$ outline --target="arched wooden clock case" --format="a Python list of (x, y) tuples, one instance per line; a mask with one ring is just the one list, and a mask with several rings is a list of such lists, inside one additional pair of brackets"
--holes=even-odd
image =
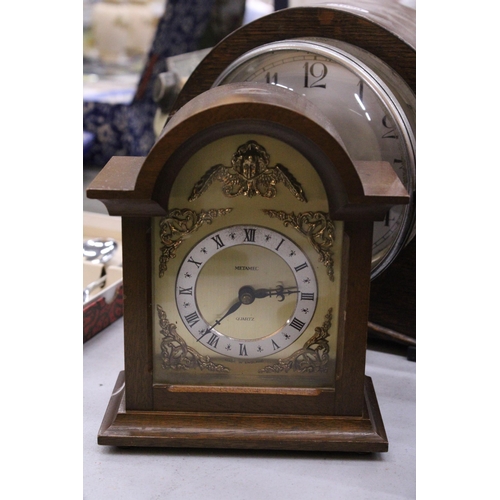
[[(199, 83), (199, 92), (189, 96), (189, 84), (169, 122), (147, 157), (113, 157), (89, 187), (87, 196), (103, 201), (111, 215), (122, 216), (125, 368), (119, 375), (98, 435), (98, 444), (126, 446), (202, 447), (375, 452), (388, 450), (388, 442), (371, 379), (364, 375), (370, 290), (371, 248), (374, 220), (381, 220), (391, 206), (408, 203), (409, 195), (388, 162), (352, 161), (335, 129), (318, 108), (301, 95), (267, 84), (236, 83), (210, 89)], [(326, 7), (314, 10), (292, 9), (280, 14), (301, 30), (326, 26), (338, 31), (336, 15), (344, 29), (360, 23), (371, 33), (372, 23)], [(246, 328), (238, 319), (255, 320), (255, 328)], [(212, 305), (222, 296), (222, 305)]]

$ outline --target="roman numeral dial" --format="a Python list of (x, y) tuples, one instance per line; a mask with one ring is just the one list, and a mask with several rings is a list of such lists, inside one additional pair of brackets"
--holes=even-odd
[(252, 225), (237, 225), (221, 229), (203, 238), (190, 249), (180, 266), (176, 282), (176, 303), (180, 320), (196, 341), (196, 348), (202, 346), (221, 355), (245, 361), (265, 357), (290, 347), (308, 329), (314, 314), (318, 297), (317, 283), (314, 269), (308, 257), (296, 242), (274, 229)]

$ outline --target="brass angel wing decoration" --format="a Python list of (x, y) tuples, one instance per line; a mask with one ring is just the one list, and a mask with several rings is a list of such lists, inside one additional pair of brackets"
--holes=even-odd
[(227, 168), (223, 164), (219, 164), (210, 168), (195, 184), (193, 188), (190, 196), (188, 201), (193, 201), (202, 195), (215, 180), (219, 180), (220, 181), (224, 178), (224, 174)]
[(277, 193), (276, 184), (283, 183), (287, 188), (298, 200), (306, 202), (307, 200), (302, 186), (286, 167), (281, 164), (269, 166), (270, 157), (265, 148), (254, 141), (249, 141), (239, 147), (233, 155), (230, 167), (219, 164), (209, 168), (205, 174), (195, 183), (188, 201), (193, 201), (202, 195), (215, 180), (223, 183), (222, 192), (228, 197), (244, 196), (251, 197), (258, 195), (267, 198), (274, 198)]
[(307, 202), (305, 194), (301, 185), (297, 180), (290, 172), (287, 168), (282, 165), (278, 163), (274, 168), (276, 172), (276, 175), (278, 182), (282, 182), (296, 198), (300, 201)]

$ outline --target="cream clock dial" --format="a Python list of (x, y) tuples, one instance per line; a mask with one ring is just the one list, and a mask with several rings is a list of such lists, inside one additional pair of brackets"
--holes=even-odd
[[(318, 106), (336, 128), (352, 160), (385, 161), (390, 163), (410, 194), (415, 193), (415, 96), (405, 82), (384, 63), (371, 54), (349, 44), (325, 39), (295, 39), (266, 44), (248, 52), (237, 59), (220, 75), (213, 86), (237, 82), (257, 82), (268, 83), (301, 94)], [(372, 278), (378, 276), (395, 258), (404, 245), (413, 237), (415, 229), (415, 201), (413, 197), (409, 205), (393, 207), (388, 211), (384, 220), (374, 224), (372, 267)]]
[(250, 225), (237, 225), (227, 227), (204, 238), (192, 248), (180, 267), (176, 283), (176, 305), (184, 325), (197, 342), (222, 355), (244, 360), (260, 358), (281, 351), (295, 342), (307, 328), (313, 317), (318, 297), (318, 290), (314, 270), (308, 258), (297, 245), (284, 235), (268, 228)]

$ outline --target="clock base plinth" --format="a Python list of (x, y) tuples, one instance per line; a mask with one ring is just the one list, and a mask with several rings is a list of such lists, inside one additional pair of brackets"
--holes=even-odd
[(161, 411), (125, 411), (125, 382), (124, 372), (120, 372), (100, 429), (98, 435), (98, 444), (103, 445), (130, 447), (171, 447), (286, 450), (309, 451), (372, 452), (384, 452), (388, 450), (388, 442), (373, 386), (371, 378), (365, 376), (365, 409), (362, 417), (346, 417), (342, 416), (326, 417), (287, 415), (275, 415), (224, 413), (173, 413)]

